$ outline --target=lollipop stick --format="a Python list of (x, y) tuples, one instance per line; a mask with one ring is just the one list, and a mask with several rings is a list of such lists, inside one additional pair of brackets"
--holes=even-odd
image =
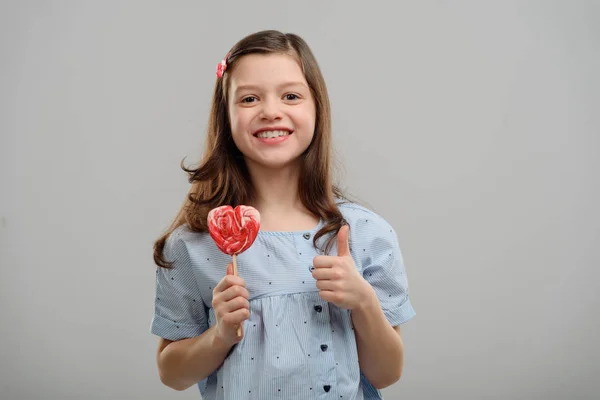
[[(235, 276), (238, 276), (237, 264), (236, 259), (237, 254), (233, 254), (232, 259), (233, 257), (233, 271)], [(241, 324), (239, 328), (238, 326), (237, 335), (239, 337), (241, 337), (242, 333), (242, 331), (241, 333), (242, 326)]]
[(233, 271), (235, 276), (238, 276), (237, 266), (236, 257), (238, 255), (234, 254), (233, 255)]

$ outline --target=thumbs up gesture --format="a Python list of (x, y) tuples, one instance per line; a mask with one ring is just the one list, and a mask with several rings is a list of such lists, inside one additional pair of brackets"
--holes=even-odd
[(354, 261), (351, 256), (348, 241), (349, 227), (345, 225), (338, 231), (337, 244), (338, 252), (337, 256), (316, 256), (313, 261), (313, 266), (316, 268), (311, 272), (316, 281), (316, 286), (320, 291), (320, 297), (324, 300), (334, 304), (339, 307), (351, 310), (358, 308), (366, 301), (373, 292), (373, 289), (357, 270)]

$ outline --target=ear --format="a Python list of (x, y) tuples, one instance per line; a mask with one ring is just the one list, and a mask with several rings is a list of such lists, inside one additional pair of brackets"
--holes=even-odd
[(350, 256), (349, 241), (349, 225), (343, 225), (338, 232), (337, 237), (337, 248), (338, 256)]

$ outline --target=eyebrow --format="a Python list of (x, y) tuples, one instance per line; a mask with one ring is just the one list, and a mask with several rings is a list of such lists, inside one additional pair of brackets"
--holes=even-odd
[[(277, 85), (277, 89), (282, 89), (287, 87), (296, 86), (302, 86), (306, 88), (308, 88), (307, 84), (303, 82), (299, 81), (295, 81), (291, 82), (285, 82), (281, 84)], [(241, 85), (236, 88), (235, 92), (236, 94), (241, 91), (248, 90), (256, 90), (260, 88), (259, 86), (253, 85)]]

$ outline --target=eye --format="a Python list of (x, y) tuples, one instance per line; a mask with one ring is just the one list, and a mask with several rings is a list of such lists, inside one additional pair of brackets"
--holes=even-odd
[(300, 99), (300, 98), (297, 94), (291, 93), (284, 95), (285, 100), (292, 101)]
[(252, 96), (246, 96), (248, 97), (244, 97), (241, 101), (243, 103), (251, 103), (255, 101), (256, 99), (256, 97)]

